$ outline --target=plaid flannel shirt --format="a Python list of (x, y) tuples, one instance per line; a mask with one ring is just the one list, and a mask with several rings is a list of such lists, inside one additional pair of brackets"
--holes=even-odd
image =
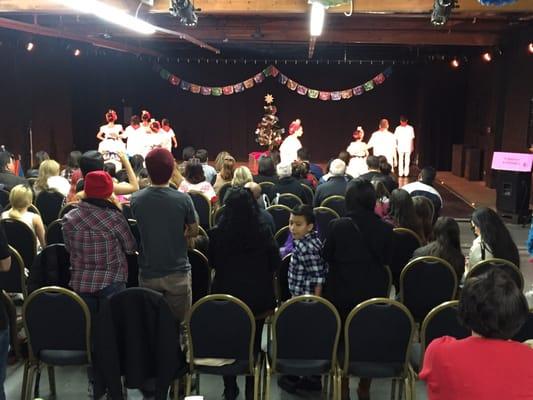
[(293, 296), (308, 294), (314, 294), (315, 286), (325, 283), (325, 276), (327, 272), (327, 265), (321, 255), (322, 244), (317, 233), (314, 231), (305, 235), (302, 239), (294, 241), (294, 247), (288, 271), (288, 280), (289, 290)]
[(77, 208), (73, 209), (63, 217), (62, 226), (64, 240), (67, 250), (70, 254), (71, 274), (70, 285), (76, 293), (93, 293), (102, 289), (115, 282), (127, 282), (128, 268), (125, 253), (133, 253), (136, 249), (136, 243), (127, 221), (120, 211), (109, 208), (104, 208), (82, 201)]

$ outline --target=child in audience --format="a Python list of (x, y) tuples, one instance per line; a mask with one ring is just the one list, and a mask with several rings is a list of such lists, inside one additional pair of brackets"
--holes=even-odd
[[(33, 194), (30, 188), (25, 185), (17, 185), (10, 191), (9, 200), (12, 208), (6, 211), (1, 214), (2, 219), (11, 218), (24, 222), (32, 231), (37, 237), (37, 248), (46, 246), (45, 237), (45, 231), (43, 222), (40, 215), (28, 211), (29, 206), (32, 204)], [(31, 266), (27, 266), (29, 269)]]
[(377, 199), (375, 204), (374, 211), (376, 215), (383, 219), (388, 215), (390, 206), (389, 199), (390, 194), (384, 184), (382, 180), (372, 180), (371, 182), (374, 187), (376, 194)]

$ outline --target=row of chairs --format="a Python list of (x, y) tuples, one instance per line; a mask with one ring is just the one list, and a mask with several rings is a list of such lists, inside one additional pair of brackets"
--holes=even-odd
[[(66, 201), (66, 198), (62, 194), (55, 190), (43, 190), (35, 198), (34, 202), (29, 209), (30, 211), (41, 215), (44, 225), (48, 226), (53, 220), (57, 219), (60, 212)], [(0, 205), (3, 210), (6, 210), (10, 208), (9, 197), (9, 192), (0, 188)]]

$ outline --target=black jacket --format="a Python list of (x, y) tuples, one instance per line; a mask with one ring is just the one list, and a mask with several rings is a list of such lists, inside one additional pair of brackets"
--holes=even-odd
[(13, 173), (6, 171), (2, 172), (0, 172), (0, 189), (3, 189), (9, 191), (15, 186), (19, 184), (23, 184), (27, 185), (28, 183), (27, 179), (24, 178), (13, 174)]
[(115, 295), (108, 301), (101, 301), (98, 314), (93, 318), (94, 360), (95, 375), (104, 381), (113, 398), (121, 399), (121, 376), (125, 376), (126, 388), (141, 388), (150, 379), (156, 378), (156, 399), (166, 399), (167, 391), (173, 380), (185, 373), (185, 359), (181, 350), (178, 329), (178, 322), (172, 313), (167, 302), (160, 293), (144, 288), (129, 288)]
[(275, 186), (273, 192), (275, 197), (276, 194), (291, 193), (297, 196), (305, 203), (306, 199), (305, 190), (301, 185), (301, 184), (296, 178), (292, 177), (285, 177), (281, 178)]
[(345, 176), (332, 176), (328, 181), (319, 185), (316, 190), (314, 198), (314, 207), (318, 207), (326, 198), (334, 195), (338, 195), (345, 196), (346, 188), (348, 183), (345, 178)]
[[(324, 297), (330, 300), (337, 308), (344, 319), (354, 306), (363, 301), (376, 296), (376, 290), (368, 284), (374, 274), (380, 273), (379, 265), (388, 265), (391, 257), (392, 235), (392, 226), (384, 222), (372, 211), (362, 209), (347, 213), (348, 217), (331, 221), (323, 248), (323, 257), (328, 262), (329, 268), (324, 289)], [(357, 225), (358, 229), (353, 225), (352, 220)]]

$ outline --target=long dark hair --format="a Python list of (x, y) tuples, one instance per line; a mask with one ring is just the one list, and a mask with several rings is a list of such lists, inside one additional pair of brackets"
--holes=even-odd
[(519, 268), (520, 262), (519, 255), (517, 247), (511, 236), (509, 231), (497, 213), (491, 209), (486, 207), (480, 207), (475, 210), (472, 215), (472, 222), (479, 228), (481, 238), (488, 246), (492, 254), (495, 258), (501, 258), (512, 262)]
[(399, 227), (410, 229), (422, 237), (424, 236), (419, 218), (416, 214), (412, 198), (408, 192), (402, 189), (393, 190), (389, 199), (390, 207), (389, 215)]
[(250, 190), (240, 187), (233, 187), (228, 192), (225, 199), (224, 215), (218, 226), (223, 233), (224, 248), (243, 250), (255, 248), (265, 242), (265, 232), (261, 227), (259, 220), (259, 212), (257, 203), (254, 199)]
[(443, 254), (447, 252), (451, 249), (461, 252), (460, 237), (460, 229), (458, 224), (455, 219), (448, 217), (439, 217), (436, 222), (433, 229), (437, 251), (439, 254)]

